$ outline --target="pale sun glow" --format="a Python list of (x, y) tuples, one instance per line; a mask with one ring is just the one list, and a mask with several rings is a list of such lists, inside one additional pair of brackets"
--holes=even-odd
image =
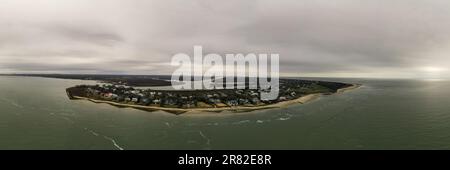
[(429, 73), (438, 73), (443, 72), (448, 70), (447, 68), (439, 67), (427, 66), (429, 67), (423, 67), (422, 70)]

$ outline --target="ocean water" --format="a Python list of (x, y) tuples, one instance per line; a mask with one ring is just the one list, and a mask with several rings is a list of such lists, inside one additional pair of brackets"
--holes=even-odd
[(450, 82), (446, 81), (355, 79), (327, 79), (335, 81), (364, 84), (361, 88), (340, 94), (329, 95), (303, 105), (295, 105), (285, 108), (258, 111), (244, 114), (233, 115), (227, 114), (193, 115), (174, 115), (160, 111), (148, 112), (127, 108), (118, 108), (105, 104), (97, 104), (86, 101), (72, 101), (67, 98), (65, 88), (79, 84), (96, 84), (92, 81), (71, 80), (25, 77), (0, 77), (0, 149), (104, 149), (108, 150), (163, 149), (450, 149)]

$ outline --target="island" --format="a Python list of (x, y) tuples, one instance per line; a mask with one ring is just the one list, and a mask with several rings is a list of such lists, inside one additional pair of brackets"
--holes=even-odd
[(168, 90), (140, 89), (118, 83), (111, 83), (92, 85), (79, 85), (65, 89), (70, 100), (87, 100), (96, 103), (104, 103), (119, 107), (128, 107), (148, 111), (156, 111), (160, 110), (176, 114), (181, 114), (189, 112), (210, 112), (219, 113), (224, 111), (239, 112), (247, 112), (264, 109), (278, 108), (297, 103), (304, 103), (323, 95), (328, 95), (359, 87), (361, 85), (333, 82), (292, 79), (280, 79), (280, 89), (278, 98), (274, 100), (270, 100), (266, 101), (260, 100), (261, 89), (224, 89), (202, 90)]

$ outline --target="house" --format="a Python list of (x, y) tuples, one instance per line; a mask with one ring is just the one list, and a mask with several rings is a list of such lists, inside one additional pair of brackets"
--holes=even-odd
[(292, 92), (290, 95), (294, 97), (295, 95), (296, 97), (296, 92)]
[(151, 102), (154, 104), (160, 104), (161, 102), (161, 100), (160, 99), (156, 99)]
[(130, 97), (126, 97), (125, 100), (125, 102), (129, 102), (133, 99)]
[(166, 99), (162, 102), (166, 105), (176, 105), (176, 101), (172, 99)]
[(182, 108), (190, 108), (195, 106), (195, 105), (188, 103), (184, 104), (183, 103)]
[(226, 101), (226, 104), (229, 106), (237, 106), (238, 105), (238, 101), (236, 100), (230, 100)]
[(243, 94), (244, 91), (243, 90), (239, 90), (234, 93), (238, 94)]
[(258, 96), (259, 94), (258, 93), (254, 91), (250, 91), (250, 95), (253, 96)]
[(141, 104), (148, 105), (151, 103), (151, 100), (147, 98), (143, 98), (142, 100), (141, 98)]
[(255, 97), (251, 99), (251, 102), (254, 104), (259, 104), (260, 102), (259, 98)]
[(118, 97), (118, 95), (116, 94), (112, 94), (111, 97), (112, 100), (116, 100)]
[(135, 97), (134, 96), (131, 100), (131, 101), (136, 103), (139, 102), (139, 98)]
[(209, 100), (208, 98), (208, 103), (216, 104), (221, 102), (221, 100), (219, 99), (210, 98)]
[(249, 102), (249, 100), (247, 99), (241, 99), (243, 98), (239, 99), (239, 104), (248, 104)]
[(116, 99), (117, 102), (122, 102), (126, 99), (122, 96), (118, 96)]
[(104, 93), (103, 96), (104, 98), (108, 99), (112, 99), (113, 93)]

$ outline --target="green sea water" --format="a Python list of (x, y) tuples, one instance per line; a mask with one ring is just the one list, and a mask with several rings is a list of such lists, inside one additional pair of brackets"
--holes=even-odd
[(127, 108), (118, 108), (105, 104), (97, 104), (86, 101), (72, 101), (67, 98), (65, 88), (80, 84), (96, 84), (92, 81), (71, 80), (25, 77), (0, 77), (0, 149), (105, 149), (109, 150), (122, 149), (128, 150), (143, 149), (450, 149), (450, 82), (446, 81), (355, 79), (327, 79), (335, 81), (364, 84), (361, 88), (340, 94), (323, 96), (319, 99), (303, 105), (293, 105), (287, 108), (258, 111), (246, 114), (232, 115), (215, 114), (204, 116), (182, 115), (178, 116), (163, 112), (148, 112)]

